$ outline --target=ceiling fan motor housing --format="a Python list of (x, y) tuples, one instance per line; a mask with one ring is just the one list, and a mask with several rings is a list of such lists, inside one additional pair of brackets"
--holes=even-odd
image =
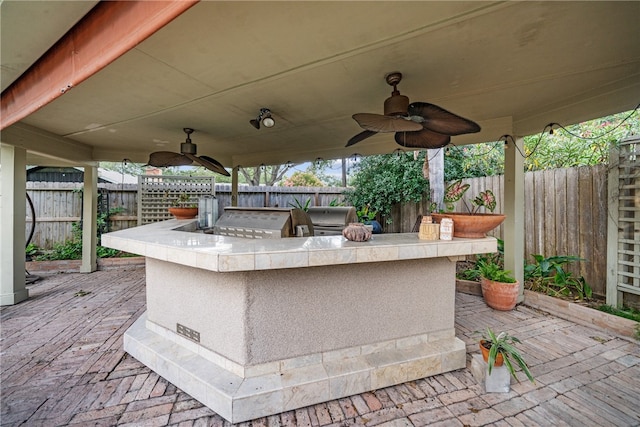
[(406, 96), (398, 94), (394, 94), (385, 100), (384, 105), (384, 114), (388, 116), (405, 116), (408, 114), (409, 98)]
[(181, 155), (182, 154), (189, 154), (196, 155), (197, 151), (197, 145), (190, 142), (184, 142), (186, 143), (181, 143), (180, 148)]

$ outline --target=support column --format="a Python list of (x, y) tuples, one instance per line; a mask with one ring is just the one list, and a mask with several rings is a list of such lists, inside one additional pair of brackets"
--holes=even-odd
[(436, 203), (437, 207), (436, 212), (440, 209), (444, 209), (443, 199), (444, 197), (444, 148), (438, 149), (428, 149), (426, 153), (427, 158), (424, 160), (428, 162), (429, 170), (429, 177), (428, 175), (429, 182), (431, 202)]
[(24, 149), (0, 143), (0, 306), (13, 305), (27, 299), (29, 295), (26, 285), (25, 263), (26, 225), (26, 149)]
[(238, 206), (238, 172), (239, 166), (237, 166), (232, 169), (232, 182), (231, 187), (232, 191), (231, 198), (231, 206)]
[(84, 169), (83, 212), (82, 233), (82, 263), (80, 269), (80, 273), (89, 273), (97, 270), (96, 256), (97, 224), (97, 168), (85, 166)]
[(524, 159), (521, 153), (524, 153), (524, 140), (521, 136), (514, 139), (509, 139), (505, 147), (504, 203), (504, 212), (506, 216), (504, 224), (504, 259), (505, 269), (511, 271), (520, 283), (518, 302), (522, 302), (524, 298), (524, 255), (525, 251), (524, 242), (525, 233), (524, 222)]

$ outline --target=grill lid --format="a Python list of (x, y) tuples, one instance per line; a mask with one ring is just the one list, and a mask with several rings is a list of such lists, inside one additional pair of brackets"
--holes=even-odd
[(250, 238), (276, 238), (295, 237), (301, 235), (313, 235), (313, 226), (306, 213), (298, 208), (262, 208), (240, 207), (225, 207), (224, 212), (214, 225), (213, 234)]
[(351, 222), (357, 222), (357, 216), (355, 208), (351, 206), (344, 207), (340, 206), (335, 207), (331, 206), (319, 206), (317, 207), (311, 207), (308, 209), (308, 213), (314, 226), (323, 227), (334, 227), (342, 229)]

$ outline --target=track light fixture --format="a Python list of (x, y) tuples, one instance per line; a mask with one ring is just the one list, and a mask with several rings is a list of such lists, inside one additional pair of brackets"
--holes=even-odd
[(259, 114), (256, 119), (250, 120), (250, 124), (257, 129), (260, 129), (261, 122), (265, 127), (269, 128), (274, 126), (275, 122), (271, 115), (271, 111), (267, 108), (261, 108)]

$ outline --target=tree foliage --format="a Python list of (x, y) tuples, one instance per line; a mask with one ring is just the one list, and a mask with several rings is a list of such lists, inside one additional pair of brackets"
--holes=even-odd
[(283, 180), (280, 185), (290, 187), (298, 186), (309, 187), (321, 187), (325, 185), (316, 175), (311, 172), (307, 171), (304, 172), (300, 171), (296, 171), (289, 177)]
[(289, 169), (288, 165), (271, 165), (269, 166), (261, 166), (249, 168), (240, 167), (239, 170), (240, 174), (250, 186), (258, 186), (263, 183), (268, 186), (273, 186), (276, 182), (280, 181)]
[(500, 175), (504, 173), (504, 142), (498, 141), (471, 145), (459, 146), (452, 146), (445, 149), (445, 181), (449, 182), (461, 179), (474, 177)]
[(344, 194), (347, 201), (357, 208), (368, 206), (370, 210), (377, 211), (384, 219), (388, 223), (392, 222), (391, 211), (393, 205), (402, 202), (419, 202), (422, 198), (424, 192), (428, 190), (428, 181), (422, 176), (422, 164), (425, 152), (408, 152), (406, 153), (369, 156), (363, 158), (354, 166), (355, 174), (352, 182), (353, 188), (346, 190)]
[(307, 167), (306, 171), (314, 175), (327, 186), (342, 186), (342, 177), (331, 171), (341, 170), (342, 168), (341, 160), (323, 160), (313, 162)]
[(607, 163), (610, 148), (628, 136), (640, 134), (640, 120), (638, 110), (633, 110), (565, 127), (554, 126), (553, 135), (545, 131), (540, 134), (525, 137), (525, 168), (530, 171), (557, 168), (564, 168)]

